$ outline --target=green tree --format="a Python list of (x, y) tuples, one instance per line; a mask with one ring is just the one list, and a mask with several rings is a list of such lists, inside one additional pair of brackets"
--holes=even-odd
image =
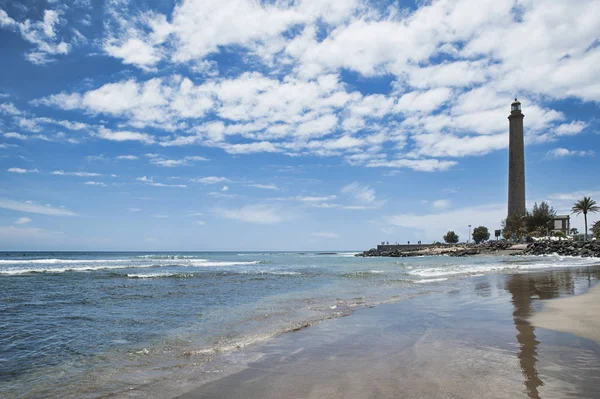
[(545, 202), (542, 202), (539, 206), (536, 202), (531, 213), (527, 212), (526, 221), (527, 232), (530, 234), (540, 236), (546, 236), (552, 228), (552, 222), (556, 215), (555, 210)]
[(559, 240), (563, 240), (561, 239), (566, 238), (566, 234), (564, 232), (560, 231), (554, 233), (554, 236), (559, 238)]
[(579, 233), (577, 228), (571, 228), (570, 230), (570, 234), (574, 236), (574, 235), (578, 235)]
[(591, 228), (590, 229), (590, 230), (595, 238), (600, 240), (600, 220), (599, 220), (594, 223), (593, 223)]
[(584, 217), (584, 226), (585, 224), (584, 237), (585, 241), (587, 241), (587, 233), (588, 229), (587, 220), (587, 213), (595, 213), (600, 211), (600, 207), (597, 205), (596, 201), (592, 200), (591, 197), (585, 197), (578, 201), (573, 205), (572, 210), (572, 214), (579, 215), (583, 213)]
[(485, 241), (489, 239), (490, 235), (488, 228), (483, 226), (480, 226), (473, 229), (472, 236), (473, 240), (478, 244), (483, 241)]
[(520, 240), (526, 235), (527, 231), (526, 220), (527, 220), (526, 215), (518, 214), (512, 214), (502, 221), (502, 234), (505, 239), (513, 239)]
[(446, 235), (443, 236), (443, 238), (446, 243), (450, 243), (453, 244), (458, 243), (459, 239), (459, 236), (453, 231), (448, 231)]

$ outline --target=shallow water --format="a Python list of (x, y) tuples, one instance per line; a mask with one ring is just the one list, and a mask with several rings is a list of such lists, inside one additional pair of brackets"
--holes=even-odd
[(210, 360), (244, 347), (264, 341), (282, 332), (298, 329), (326, 319), (348, 315), (355, 309), (410, 298), (435, 292), (451, 292), (461, 281), (492, 273), (529, 273), (534, 271), (568, 267), (581, 268), (598, 262), (590, 259), (547, 257), (500, 257), (488, 256), (465, 258), (435, 257), (403, 258), (355, 258), (352, 253), (321, 254), (310, 253), (25, 253), (0, 253), (0, 397), (98, 397), (171, 378), (183, 369), (197, 369)]
[(153, 398), (185, 392), (180, 399), (233, 398), (255, 399), (282, 398), (460, 398), (464, 399), (503, 398), (539, 399), (544, 398), (600, 398), (600, 344), (566, 333), (534, 327), (528, 320), (546, 300), (581, 293), (597, 283), (600, 267), (586, 267), (579, 269), (553, 269), (549, 271), (503, 275), (493, 274), (457, 281), (454, 289), (355, 312), (353, 316), (323, 323), (304, 332), (287, 334), (243, 351), (249, 362), (227, 374), (234, 366), (225, 363), (228, 359), (214, 362), (213, 369), (219, 371), (218, 378), (205, 377), (203, 382), (196, 382), (196, 389), (163, 386), (157, 391), (142, 389), (144, 396)]

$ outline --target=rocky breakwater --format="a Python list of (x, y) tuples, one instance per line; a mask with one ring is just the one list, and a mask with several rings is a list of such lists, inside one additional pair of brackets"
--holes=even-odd
[(439, 244), (427, 246), (426, 248), (418, 248), (407, 250), (402, 250), (396, 249), (388, 251), (382, 251), (374, 248), (355, 255), (358, 257), (403, 257), (426, 256), (458, 256), (456, 257), (486, 254), (492, 254), (506, 250), (513, 245), (502, 241), (491, 241), (486, 243), (476, 244)]
[(540, 241), (529, 244), (526, 250), (520, 253), (520, 255), (546, 255), (557, 254), (563, 256), (597, 257), (600, 258), (600, 241), (596, 240), (597, 241), (580, 242), (566, 241)]
[(469, 245), (466, 249), (458, 250), (448, 253), (449, 256), (458, 257), (478, 255), (487, 254), (494, 254), (503, 251), (507, 250), (513, 245), (509, 243), (504, 241), (491, 241), (483, 243)]

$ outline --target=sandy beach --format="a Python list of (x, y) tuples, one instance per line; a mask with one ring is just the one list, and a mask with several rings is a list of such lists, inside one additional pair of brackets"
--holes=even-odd
[(530, 321), (533, 325), (543, 328), (571, 333), (600, 343), (600, 286), (596, 286), (584, 294), (572, 297), (557, 299), (545, 302), (543, 310), (533, 315)]
[(249, 349), (257, 359), (239, 371), (213, 380), (184, 395), (182, 399), (205, 398), (475, 398), (600, 398), (600, 346), (597, 342), (598, 286), (585, 294), (573, 296), (588, 291), (598, 277), (598, 268), (584, 270), (556, 271), (507, 275), (494, 275), (465, 279), (454, 289), (442, 294), (426, 295), (396, 303), (359, 311), (349, 317), (329, 321), (302, 331), (281, 336), (259, 347)]

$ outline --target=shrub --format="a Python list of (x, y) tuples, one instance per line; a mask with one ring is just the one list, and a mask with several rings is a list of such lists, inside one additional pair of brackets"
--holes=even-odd
[(483, 226), (479, 226), (479, 227), (474, 228), (472, 235), (473, 240), (478, 244), (483, 241), (485, 241), (489, 239), (490, 238), (490, 234), (488, 228)]
[(453, 244), (458, 243), (459, 239), (459, 236), (453, 231), (448, 231), (446, 235), (443, 236), (443, 238), (446, 243), (450, 243)]

